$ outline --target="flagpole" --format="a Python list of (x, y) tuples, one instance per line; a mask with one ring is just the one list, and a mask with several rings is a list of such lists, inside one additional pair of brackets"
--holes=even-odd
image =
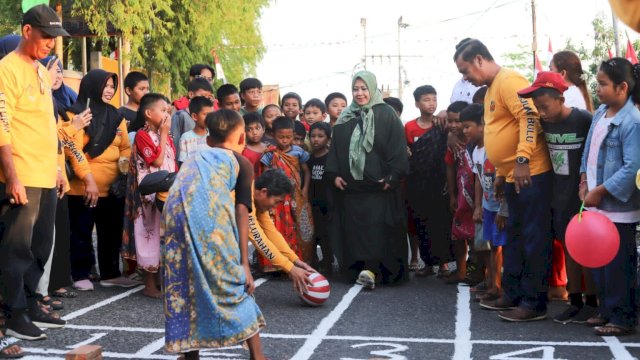
[(621, 55), (620, 50), (619, 39), (618, 22), (615, 14), (612, 8), (612, 18), (614, 35), (615, 55), (615, 56), (619, 56)]
[(536, 62), (537, 42), (537, 38), (536, 21), (536, 17), (535, 0), (531, 0), (532, 15), (532, 19), (533, 41), (532, 46), (533, 60), (533, 64), (534, 74), (536, 70)]

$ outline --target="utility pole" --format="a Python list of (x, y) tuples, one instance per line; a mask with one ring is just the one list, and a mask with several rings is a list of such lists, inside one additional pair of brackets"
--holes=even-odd
[(614, 37), (615, 51), (615, 55), (616, 57), (621, 55), (620, 48), (619, 39), (618, 22), (615, 14), (612, 8), (612, 17), (613, 27)]
[(402, 80), (401, 49), (401, 41), (400, 37), (401, 33), (401, 29), (406, 28), (410, 25), (402, 22), (403, 18), (401, 15), (398, 20), (398, 33), (397, 37), (398, 55), (398, 99), (402, 99), (403, 84)]
[(532, 51), (533, 57), (532, 56), (533, 71), (535, 75), (536, 65), (537, 41), (536, 17), (535, 1), (536, 0), (531, 0), (532, 16), (532, 26), (533, 34)]
[(366, 18), (361, 18), (361, 25), (363, 28), (363, 32), (364, 50), (364, 54), (363, 58), (364, 68), (366, 71), (367, 67), (367, 37), (366, 26), (367, 26), (366, 22)]

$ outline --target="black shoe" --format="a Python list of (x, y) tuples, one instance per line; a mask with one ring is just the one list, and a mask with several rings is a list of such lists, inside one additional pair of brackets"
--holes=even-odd
[(41, 328), (61, 328), (66, 325), (66, 321), (59, 318), (55, 318), (49, 313), (44, 312), (40, 307), (36, 307), (36, 308), (29, 310), (28, 314), (33, 324)]
[(573, 317), (572, 321), (573, 323), (582, 324), (586, 324), (588, 319), (592, 318), (593, 317), (597, 314), (597, 308), (586, 305), (584, 305), (577, 314)]
[(7, 325), (6, 336), (12, 336), (19, 339), (26, 340), (35, 340), (46, 339), (47, 335), (39, 328), (28, 318), (26, 314), (22, 314), (18, 315), (13, 315), (12, 318), (7, 320)]
[[(563, 324), (567, 324), (573, 322), (574, 317), (582, 310), (573, 305), (569, 305), (569, 306), (565, 311), (558, 315), (553, 318), (553, 321), (557, 323)], [(593, 315), (589, 316), (590, 317)]]

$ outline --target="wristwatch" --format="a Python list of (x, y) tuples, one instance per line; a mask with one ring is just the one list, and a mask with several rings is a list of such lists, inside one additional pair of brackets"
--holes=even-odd
[(529, 159), (525, 157), (521, 156), (517, 156), (519, 157), (516, 157), (516, 163), (521, 165), (525, 164), (529, 164)]

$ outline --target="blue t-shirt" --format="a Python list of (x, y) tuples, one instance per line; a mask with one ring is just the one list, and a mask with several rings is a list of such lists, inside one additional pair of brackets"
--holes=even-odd
[(496, 200), (494, 192), (494, 183), (496, 176), (495, 166), (487, 159), (484, 147), (480, 148), (476, 146), (472, 154), (473, 172), (479, 176), (483, 190), (483, 208), (489, 211), (498, 212), (500, 208), (500, 203)]

